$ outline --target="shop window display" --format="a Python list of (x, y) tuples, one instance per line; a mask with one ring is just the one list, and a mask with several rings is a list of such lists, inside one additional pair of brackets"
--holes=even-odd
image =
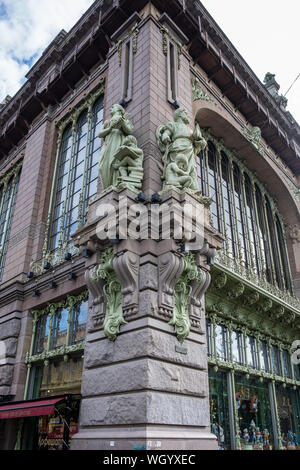
[(270, 450), (274, 449), (271, 408), (269, 396), (269, 391), (267, 383), (259, 383), (246, 379), (246, 377), (236, 376), (235, 379), (236, 403), (236, 409), (238, 417), (239, 427), (239, 433), (240, 445), (242, 450)]
[(297, 391), (291, 390), (278, 385), (276, 387), (276, 394), (278, 413), (280, 422), (281, 436), (281, 441), (283, 449), (292, 450), (300, 449), (299, 445), (300, 429), (300, 420), (299, 422), (300, 415), (299, 404), (297, 398)]
[(216, 435), (218, 440), (218, 446), (219, 450), (226, 450), (230, 448), (230, 437), (229, 414), (229, 403), (227, 381), (227, 373), (220, 371), (216, 373), (213, 369), (209, 369), (209, 379), (210, 401), (210, 407), (211, 427), (212, 433)]

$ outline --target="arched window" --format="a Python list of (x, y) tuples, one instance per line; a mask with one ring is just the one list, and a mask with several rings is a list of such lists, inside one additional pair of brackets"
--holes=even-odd
[(211, 210), (214, 227), (225, 235), (224, 251), (229, 259), (238, 259), (241, 265), (264, 280), (292, 293), (292, 286), (285, 239), (281, 221), (274, 204), (254, 176), (228, 151), (219, 149), (212, 141), (208, 140), (207, 148), (197, 157), (198, 181), (203, 195), (208, 196), (212, 199)]
[(69, 242), (73, 233), (85, 222), (87, 209), (89, 203), (95, 196), (97, 192), (98, 166), (98, 162), (100, 154), (100, 143), (99, 132), (102, 126), (103, 118), (103, 98), (102, 96), (95, 101), (91, 108), (84, 109), (76, 120), (67, 125), (62, 135), (58, 156), (56, 175), (56, 179), (53, 189), (53, 205), (51, 209), (51, 227), (49, 245), (50, 251)]
[(20, 176), (20, 166), (18, 166), (10, 173), (5, 176), (2, 183), (0, 182), (0, 281), (2, 278), (5, 262), (6, 255), (8, 247), (8, 243), (10, 232), (13, 214), (15, 205), (19, 182)]

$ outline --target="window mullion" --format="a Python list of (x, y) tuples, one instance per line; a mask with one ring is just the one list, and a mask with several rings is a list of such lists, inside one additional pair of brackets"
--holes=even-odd
[[(250, 259), (251, 268), (255, 271), (255, 260), (253, 250), (252, 251), (251, 235), (248, 216), (248, 209), (246, 192), (245, 183), (245, 175), (242, 169), (241, 170), (241, 197), (244, 215), (246, 221), (246, 225), (247, 235), (245, 242), (249, 249)], [(251, 210), (251, 208), (249, 208), (250, 212), (250, 216), (252, 217)]]
[(63, 211), (61, 219), (60, 235), (59, 239), (58, 248), (62, 250), (66, 237), (66, 227), (68, 227), (68, 219), (67, 219), (70, 208), (70, 202), (71, 182), (72, 172), (74, 165), (74, 161), (76, 153), (75, 150), (76, 130), (77, 120), (78, 114), (76, 114), (73, 119), (72, 126), (72, 140), (71, 147), (69, 164), (67, 181), (65, 197), (63, 205)]
[(263, 248), (262, 247), (262, 242), (260, 234), (260, 225), (258, 211), (256, 196), (256, 189), (255, 184), (253, 179), (251, 179), (252, 193), (254, 206), (255, 224), (254, 224), (256, 228), (257, 234), (258, 244), (259, 256), (261, 263), (262, 274), (262, 278), (266, 281), (266, 262)]
[(5, 222), (3, 230), (3, 234), (2, 239), (0, 242), (0, 257), (2, 257), (3, 252), (3, 248), (7, 234), (7, 231), (8, 225), (11, 215), (12, 208), (15, 197), (15, 190), (17, 178), (17, 174), (15, 174), (13, 178), (13, 181), (10, 196), (8, 207), (6, 213)]
[(49, 241), (50, 243), (49, 236), (50, 228), (52, 216), (53, 206), (54, 200), (57, 175), (59, 165), (61, 145), (62, 141), (63, 129), (60, 129), (57, 141), (56, 159), (55, 162), (54, 173), (52, 181), (51, 192), (49, 206), (47, 221), (45, 231), (44, 242), (42, 251), (43, 263), (46, 258), (49, 251)]
[(271, 267), (270, 265), (273, 282), (277, 287), (276, 271), (273, 257), (272, 242), (270, 232), (269, 224), (268, 221), (266, 203), (267, 205), (266, 197), (265, 193), (262, 193), (262, 197), (263, 213), (265, 224), (267, 238), (267, 242)]
[(92, 109), (93, 103), (89, 103), (88, 112), (87, 116), (88, 116), (87, 138), (86, 143), (86, 150), (84, 162), (84, 166), (82, 182), (82, 186), (80, 195), (78, 215), (77, 226), (78, 230), (80, 228), (83, 222), (83, 211), (85, 204), (87, 194), (88, 182), (88, 171), (90, 156), (91, 154), (90, 149), (92, 145), (93, 140), (91, 135), (92, 127), (93, 107)]
[(234, 176), (233, 171), (234, 165), (232, 159), (230, 159), (229, 162), (229, 175), (231, 191), (231, 195), (233, 206), (232, 206), (234, 210), (234, 214), (232, 214), (234, 222), (233, 232), (237, 246), (234, 247), (235, 254), (236, 254), (238, 259), (242, 262), (242, 258), (241, 245), (239, 235), (238, 226), (237, 215), (237, 211), (235, 201), (235, 195)]
[[(277, 216), (278, 220), (281, 230), (282, 235), (283, 243), (282, 249), (284, 253), (284, 259), (281, 261), (284, 263), (285, 267), (284, 271), (285, 271), (286, 286), (292, 295), (295, 295), (294, 288), (293, 284), (289, 257), (287, 251), (287, 246), (286, 235), (284, 225), (281, 217), (279, 213), (277, 213)], [(280, 252), (280, 258), (281, 256), (281, 250)], [(277, 230), (277, 225), (276, 228)]]
[(278, 237), (277, 227), (276, 220), (276, 215), (274, 211), (272, 211), (272, 221), (273, 225), (272, 229), (274, 230), (275, 238), (276, 249), (278, 256), (279, 264), (280, 274), (282, 281), (283, 285), (281, 286), (280, 286), (283, 290), (287, 291), (286, 286), (287, 288), (286, 284), (283, 266), (282, 262), (283, 262), (281, 255), (280, 245)]

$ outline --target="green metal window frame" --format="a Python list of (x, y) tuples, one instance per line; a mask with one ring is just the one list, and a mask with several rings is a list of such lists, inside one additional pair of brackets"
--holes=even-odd
[(0, 281), (2, 280), (8, 246), (9, 238), (17, 194), (22, 164), (22, 162), (20, 162), (4, 175), (0, 180)]
[[(27, 366), (27, 376), (25, 388), (24, 399), (27, 399), (27, 394), (31, 368), (33, 366), (41, 364), (48, 365), (50, 361), (62, 357), (66, 362), (72, 354), (84, 351), (85, 343), (84, 339), (77, 342), (74, 332), (74, 324), (78, 319), (78, 307), (88, 300), (88, 290), (86, 290), (76, 296), (68, 296), (60, 302), (50, 303), (44, 308), (37, 310), (32, 310), (31, 314), (33, 318), (32, 336), (30, 349), (25, 356), (25, 362)], [(64, 344), (58, 346), (54, 336), (59, 330), (55, 327), (59, 324), (58, 320), (62, 310), (67, 311), (67, 329), (65, 335), (66, 339)], [(44, 337), (46, 323), (48, 330), (47, 340), (44, 348), (38, 347)], [(88, 305), (85, 306), (88, 310)]]
[(266, 286), (270, 284), (289, 296), (294, 294), (285, 236), (284, 223), (274, 201), (267, 193), (265, 188), (238, 157), (235, 153), (224, 147), (222, 141), (211, 135), (206, 128), (201, 131), (208, 142), (207, 147), (197, 157), (197, 162), (199, 186), (204, 195), (212, 198), (212, 220), (215, 228), (225, 235), (223, 251), (217, 256), (216, 261), (233, 268), (236, 273), (238, 264), (242, 274), (250, 273), (257, 283), (262, 281)]
[(42, 255), (42, 259), (31, 263), (30, 269), (37, 275), (44, 273), (44, 264), (49, 263), (53, 266), (60, 264), (64, 261), (64, 256), (67, 252), (77, 256), (79, 252), (70, 236), (85, 223), (89, 203), (97, 194), (98, 172), (101, 139), (97, 136), (102, 126), (104, 105), (105, 79), (101, 79), (97, 87), (74, 107), (67, 117), (57, 123), (58, 133), (56, 158), (47, 220)]
[[(294, 391), (298, 390), (299, 396), (300, 380), (300, 374), (297, 378), (291, 359), (292, 349), (275, 340), (271, 337), (255, 332), (232, 321), (227, 321), (220, 317), (215, 313), (207, 313), (207, 329), (210, 328), (211, 340), (211, 350), (208, 356), (208, 364), (215, 372), (222, 371), (227, 371), (229, 380), (231, 384), (231, 395), (233, 401), (235, 396), (235, 375), (237, 374), (263, 382), (265, 381), (269, 384), (270, 400), (272, 404), (274, 420), (275, 443), (277, 449), (281, 449), (282, 445), (280, 437), (281, 433), (276, 398), (276, 387), (280, 386)], [(217, 353), (216, 344), (216, 327), (221, 325), (227, 328), (228, 331), (230, 355), (227, 361), (221, 359)], [(243, 358), (244, 364), (237, 363), (233, 360), (232, 351), (232, 333), (239, 332), (243, 338), (244, 354)], [(255, 368), (249, 363), (246, 345), (247, 337), (253, 337), (256, 343), (255, 347), (257, 363)], [(269, 370), (265, 371), (261, 364), (260, 349), (260, 343), (262, 343), (267, 347), (268, 353)], [(237, 411), (233, 402), (232, 410), (234, 414), (234, 428), (233, 432), (236, 437), (234, 445), (234, 449), (239, 449), (238, 433), (239, 429)], [(278, 354), (279, 368), (275, 367), (272, 358), (272, 349), (275, 347)], [(290, 367), (288, 372), (284, 375), (286, 369), (284, 365), (283, 353), (288, 354)]]

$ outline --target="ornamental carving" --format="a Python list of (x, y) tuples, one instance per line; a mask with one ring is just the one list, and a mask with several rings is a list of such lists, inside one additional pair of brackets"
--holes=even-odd
[(300, 242), (300, 228), (299, 226), (295, 224), (296, 225), (291, 225), (288, 227), (288, 231), (289, 235), (292, 240), (294, 244), (296, 244)]
[(186, 109), (180, 108), (174, 112), (174, 122), (170, 122), (165, 125), (158, 127), (156, 133), (157, 144), (163, 156), (162, 163), (158, 165), (162, 171), (163, 191), (171, 189), (181, 192), (189, 192), (199, 194), (195, 157), (200, 151), (206, 147), (207, 143), (202, 136), (198, 123), (195, 123), (194, 129), (190, 128)]
[[(183, 256), (183, 270), (181, 275), (174, 286), (174, 305), (172, 318), (169, 323), (169, 324), (174, 326), (175, 332), (178, 339), (181, 343), (189, 334), (191, 325), (190, 316), (190, 304), (192, 293), (194, 294), (194, 301), (196, 293), (200, 299), (204, 292), (197, 292), (205, 282), (210, 280), (205, 279), (201, 271), (198, 270), (194, 256), (191, 252), (188, 253)], [(193, 306), (195, 309), (195, 302), (193, 302)], [(198, 309), (199, 305), (197, 305)]]
[(214, 102), (207, 93), (207, 92), (202, 89), (199, 82), (197, 79), (198, 78), (193, 78), (192, 82), (192, 86), (193, 100), (194, 101), (200, 100), (212, 103), (214, 103)]
[(139, 194), (142, 187), (143, 175), (143, 150), (138, 148), (136, 138), (132, 135), (133, 131), (133, 125), (129, 119), (128, 115), (120, 104), (115, 104), (110, 108), (111, 118), (105, 122), (98, 136), (104, 139), (104, 143), (101, 150), (99, 167), (104, 191), (111, 187), (117, 190), (121, 190), (127, 188)]
[(94, 291), (98, 298), (103, 294), (105, 299), (105, 312), (103, 321), (104, 333), (108, 338), (109, 340), (114, 341), (117, 337), (121, 326), (127, 323), (123, 317), (122, 302), (122, 286), (114, 270), (113, 262), (114, 256), (113, 248), (108, 248), (103, 254), (99, 263), (89, 275), (90, 280), (98, 284)]
[(259, 153), (263, 155), (264, 153), (264, 148), (262, 144), (261, 143), (261, 131), (259, 127), (255, 126), (250, 129), (250, 130), (246, 128), (243, 128), (243, 133), (246, 138), (256, 149)]

